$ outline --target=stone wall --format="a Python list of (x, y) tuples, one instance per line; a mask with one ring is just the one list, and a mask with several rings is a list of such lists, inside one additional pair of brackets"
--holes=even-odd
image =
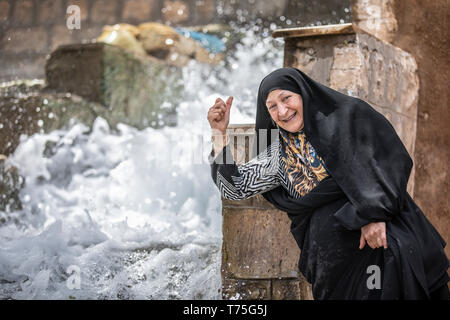
[(450, 1), (446, 0), (421, 1), (417, 0), (402, 0), (394, 2), (394, 11), (398, 24), (398, 30), (392, 42), (396, 46), (411, 53), (417, 61), (420, 85), (417, 124), (417, 134), (415, 150), (415, 161), (414, 165), (416, 169), (414, 199), (440, 233), (447, 243), (446, 252), (450, 258), (450, 196), (450, 185), (449, 181), (450, 177), (450, 117), (449, 106), (450, 60), (450, 34)]
[[(274, 21), (279, 25), (284, 26), (347, 22), (351, 20), (350, 0), (323, 0), (318, 3), (314, 0), (297, 1), (293, 0), (268, 1), (258, 0), (244, 0), (240, 1), (230, 0), (0, 0), (0, 81), (29, 78), (43, 78), (46, 55), (62, 44), (91, 41), (101, 35), (103, 26), (109, 24), (123, 23), (138, 24), (143, 22), (154, 21), (175, 26), (188, 26), (233, 21), (237, 23), (254, 22), (259, 21), (259, 23)], [(69, 5), (79, 5), (81, 12), (81, 29), (69, 30), (66, 25), (66, 10)]]

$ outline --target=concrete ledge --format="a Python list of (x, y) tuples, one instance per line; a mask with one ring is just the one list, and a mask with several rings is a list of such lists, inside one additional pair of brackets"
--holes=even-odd
[(289, 38), (292, 37), (302, 37), (315, 36), (326, 35), (347, 34), (351, 34), (356, 33), (352, 23), (348, 23), (346, 24), (340, 24), (320, 26), (307, 27), (291, 28), (280, 29), (276, 30), (272, 33), (272, 37), (276, 38), (279, 37)]

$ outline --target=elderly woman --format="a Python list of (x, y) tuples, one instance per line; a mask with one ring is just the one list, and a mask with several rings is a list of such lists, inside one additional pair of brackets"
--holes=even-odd
[[(445, 242), (412, 199), (406, 189), (413, 162), (390, 122), (363, 100), (345, 95), (315, 81), (296, 68), (282, 68), (272, 72), (263, 79), (258, 90), (256, 121), (257, 146), (266, 144), (254, 159), (238, 167), (233, 161), (226, 134), (232, 102), (232, 96), (225, 102), (218, 98), (207, 114), (213, 133), (213, 149), (210, 158), (213, 179), (224, 198), (238, 200), (261, 194), (278, 209), (286, 212), (291, 220), (291, 231), (301, 251), (298, 267), (312, 287), (314, 299), (449, 299), (448, 274), (449, 261), (444, 252)], [(376, 269), (381, 277), (379, 282), (368, 279)], [(271, 129), (278, 129), (276, 138), (270, 136)]]

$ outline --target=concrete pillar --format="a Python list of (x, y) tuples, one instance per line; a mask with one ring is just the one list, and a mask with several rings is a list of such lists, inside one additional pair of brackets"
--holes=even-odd
[[(416, 133), (416, 120), (419, 85), (415, 60), (411, 55), (377, 38), (352, 24), (339, 24), (326, 26), (284, 29), (276, 30), (272, 36), (285, 38), (284, 66), (292, 66), (300, 69), (316, 80), (346, 94), (362, 98), (384, 115), (393, 125), (413, 158)], [(289, 230), (290, 222), (286, 214), (276, 209), (260, 195), (243, 201), (231, 201), (223, 199), (223, 232), (222, 265), (223, 299), (312, 299), (311, 286), (307, 283), (299, 272), (297, 266), (299, 250)], [(254, 129), (252, 125), (230, 126), (231, 136), (236, 145), (233, 150), (237, 164), (248, 161), (248, 154), (252, 144)], [(413, 172), (408, 185), (408, 191), (412, 196), (414, 179)]]

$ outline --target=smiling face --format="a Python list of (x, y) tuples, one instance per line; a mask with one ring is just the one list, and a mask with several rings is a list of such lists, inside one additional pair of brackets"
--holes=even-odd
[(276, 89), (276, 90), (271, 91), (267, 97), (266, 105), (272, 118), (278, 126), (289, 132), (299, 132), (303, 127), (303, 101), (301, 95), (287, 90)]

